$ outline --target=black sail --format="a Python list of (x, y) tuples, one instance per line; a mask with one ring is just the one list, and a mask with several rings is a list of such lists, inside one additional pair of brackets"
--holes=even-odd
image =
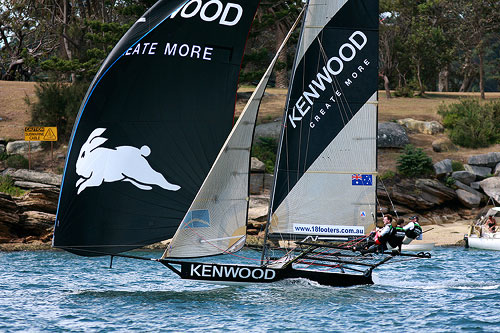
[(173, 236), (200, 187), (232, 127), (238, 76), (247, 35), (258, 4), (258, 0), (193, 0), (189, 1), (163, 0), (158, 2), (135, 23), (110, 53), (92, 83), (83, 102), (75, 124), (69, 148), (55, 225), (53, 246), (86, 256), (118, 253), (167, 239)]
[[(271, 233), (292, 234), (317, 234), (315, 230), (330, 230), (326, 226), (334, 224), (340, 226), (323, 233), (326, 235), (336, 235), (345, 230), (360, 235), (368, 229), (350, 227), (359, 225), (367, 228), (373, 221), (367, 207), (374, 205), (374, 177), (376, 165), (376, 107), (378, 60), (378, 0), (310, 0), (306, 15), (306, 20), (300, 40), (289, 93), (282, 137), (277, 163), (275, 186), (273, 196)], [(350, 180), (359, 177), (361, 186)]]

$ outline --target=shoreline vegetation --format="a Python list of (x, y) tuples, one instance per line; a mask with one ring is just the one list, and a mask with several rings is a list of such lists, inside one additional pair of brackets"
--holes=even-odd
[[(404, 97), (386, 99), (382, 90), (379, 94), (379, 122), (395, 122), (400, 119), (411, 118), (423, 121), (442, 121), (441, 116), (437, 113), (439, 105), (457, 103), (463, 98), (480, 98), (480, 93), (450, 93), (429, 92), (423, 97), (408, 98)], [(29, 120), (28, 108), (23, 100), (27, 96), (33, 99), (36, 83), (32, 82), (0, 81), (0, 139), (10, 141), (24, 139), (24, 127)], [(470, 210), (468, 214), (461, 214), (451, 223), (437, 224), (433, 221), (424, 226), (424, 230), (431, 230), (424, 234), (423, 242), (433, 243), (437, 246), (464, 246), (463, 236), (467, 233), (470, 223), (481, 208)], [(500, 152), (500, 144), (496, 144), (486, 148), (473, 149), (460, 147), (457, 151), (441, 152), (434, 152), (431, 143), (435, 140), (446, 136), (445, 133), (430, 135), (409, 131), (408, 136), (411, 144), (422, 149), (435, 163), (446, 159), (450, 159), (464, 163), (470, 155)], [(259, 124), (273, 122), (281, 119), (286, 97), (286, 89), (269, 88), (262, 102), (259, 120)], [(60, 174), (64, 165), (64, 159), (67, 147), (63, 145), (57, 147), (52, 158), (50, 150), (32, 154), (32, 169)], [(50, 241), (45, 242), (31, 238), (22, 242), (0, 244), (0, 251), (24, 251), (53, 250)], [(378, 157), (379, 174), (383, 175), (387, 172), (395, 172), (397, 158), (401, 153), (401, 149), (387, 148), (379, 150)], [(239, 98), (236, 104), (236, 117), (240, 114), (246, 102), (245, 98)], [(500, 99), (500, 92), (486, 93), (486, 101)], [(158, 243), (141, 249), (154, 250), (165, 249), (164, 243)], [(259, 238), (253, 235), (248, 235), (247, 244), (258, 244)], [(237, 91), (244, 94), (253, 91), (254, 87), (243, 86)]]

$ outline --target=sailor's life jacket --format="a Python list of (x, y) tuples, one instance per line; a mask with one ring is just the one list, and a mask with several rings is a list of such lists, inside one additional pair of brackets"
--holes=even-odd
[(405, 231), (402, 227), (396, 226), (398, 227), (392, 227), (389, 236), (387, 240), (387, 243), (393, 248), (395, 248), (401, 246), (406, 235)]
[(403, 228), (407, 237), (412, 239), (416, 239), (420, 236), (422, 235), (422, 229), (420, 225), (416, 222), (412, 222), (408, 224)]

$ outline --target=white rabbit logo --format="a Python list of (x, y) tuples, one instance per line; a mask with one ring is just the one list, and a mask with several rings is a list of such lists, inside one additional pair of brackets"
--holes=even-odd
[(76, 183), (76, 187), (78, 187), (77, 194), (80, 194), (85, 188), (99, 186), (104, 182), (128, 181), (140, 189), (145, 190), (151, 190), (153, 184), (168, 190), (175, 191), (180, 190), (180, 186), (169, 183), (162, 174), (152, 169), (145, 157), (149, 156), (151, 152), (150, 148), (145, 145), (140, 148), (129, 146), (120, 146), (113, 149), (98, 147), (109, 139), (100, 136), (107, 128), (97, 128), (92, 132), (87, 140), (83, 145), (80, 151), (78, 159), (76, 163), (76, 172), (80, 177)]

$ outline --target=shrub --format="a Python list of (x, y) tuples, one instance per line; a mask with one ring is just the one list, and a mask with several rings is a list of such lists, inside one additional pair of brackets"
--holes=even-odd
[(437, 113), (443, 117), (443, 126), (448, 129), (450, 138), (452, 142), (461, 146), (471, 148), (486, 147), (496, 142), (500, 139), (500, 123), (500, 102), (492, 102), (481, 105), (477, 99), (463, 99), (459, 103), (448, 105), (440, 105)]
[(452, 177), (446, 177), (445, 180), (445, 185), (448, 187), (453, 188), (454, 183), (455, 185), (456, 180)]
[(394, 172), (390, 170), (387, 171), (383, 173), (383, 174), (378, 177), (382, 180), (384, 180), (391, 179), (395, 177), (395, 172)]
[(7, 157), (6, 161), (7, 167), (18, 169), (27, 169), (29, 166), (29, 162), (26, 158), (21, 155), (20, 155), (14, 154), (16, 155), (11, 155)]
[(427, 175), (431, 174), (433, 172), (433, 168), (432, 159), (420, 148), (416, 148), (410, 144), (404, 147), (403, 152), (399, 157), (397, 161), (397, 168), (400, 173), (405, 176), (411, 177), (415, 177)]
[(88, 83), (76, 83), (71, 85), (62, 83), (40, 83), (36, 88), (37, 101), (33, 102), (28, 98), (25, 99), (31, 113), (31, 119), (29, 125), (34, 126), (57, 126), (58, 132), (58, 137), (60, 142), (67, 142), (71, 134), (72, 128), (77, 114), (88, 87)]
[(266, 172), (270, 173), (274, 173), (274, 167), (276, 158), (277, 144), (276, 139), (268, 137), (261, 137), (258, 142), (253, 144), (252, 151), (252, 156), (257, 158), (261, 161), (266, 165)]
[(12, 196), (19, 196), (23, 194), (24, 192), (23, 190), (13, 185), (14, 184), (12, 178), (9, 176), (0, 176), (0, 192), (6, 193)]
[(461, 162), (453, 160), (452, 163), (452, 171), (463, 171), (465, 170), (464, 166)]

